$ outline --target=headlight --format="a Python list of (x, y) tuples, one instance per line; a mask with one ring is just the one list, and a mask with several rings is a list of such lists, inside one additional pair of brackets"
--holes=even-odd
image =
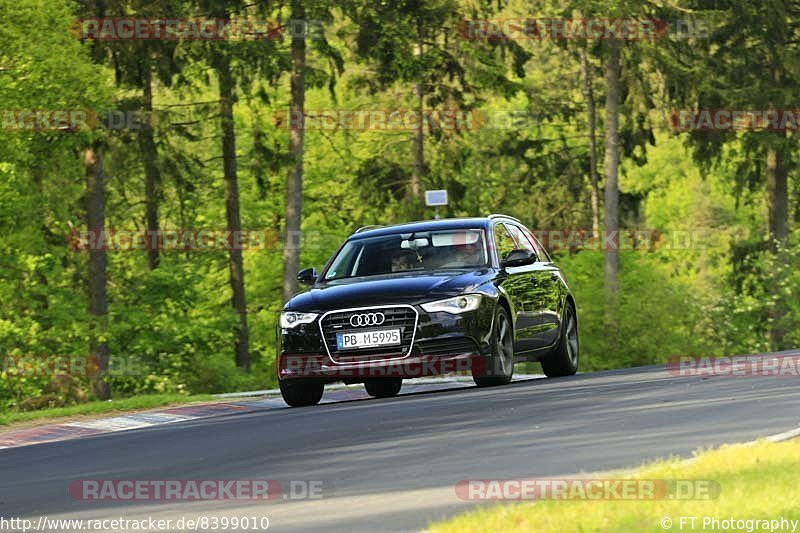
[(289, 329), (293, 328), (301, 324), (307, 324), (313, 322), (318, 315), (314, 313), (286, 312), (281, 312), (280, 319), (280, 325), (282, 328)]
[(482, 298), (480, 294), (469, 294), (423, 304), (420, 306), (427, 312), (445, 312), (453, 314), (458, 314), (474, 310), (478, 308)]

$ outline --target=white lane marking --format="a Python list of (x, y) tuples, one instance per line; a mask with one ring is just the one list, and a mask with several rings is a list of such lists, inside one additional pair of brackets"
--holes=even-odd
[(798, 428), (769, 436), (765, 439), (771, 442), (779, 442), (787, 440), (798, 437), (800, 437), (800, 426)]
[(93, 429), (104, 431), (118, 431), (141, 428), (186, 420), (190, 420), (198, 418), (194, 416), (181, 415), (161, 413), (143, 413), (89, 421), (81, 421), (68, 423), (63, 425), (80, 428)]

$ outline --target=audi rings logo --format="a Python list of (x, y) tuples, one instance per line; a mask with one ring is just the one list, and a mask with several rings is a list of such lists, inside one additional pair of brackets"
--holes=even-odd
[(382, 325), (385, 321), (385, 315), (379, 311), (375, 313), (367, 313), (355, 314), (351, 316), (350, 321), (351, 326), (355, 327), (370, 326), (377, 326)]

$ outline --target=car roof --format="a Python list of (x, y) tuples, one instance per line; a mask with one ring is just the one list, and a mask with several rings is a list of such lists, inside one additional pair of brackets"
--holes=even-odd
[(379, 236), (400, 233), (408, 233), (437, 230), (454, 229), (486, 228), (492, 220), (503, 218), (514, 220), (512, 217), (507, 217), (499, 215), (493, 215), (489, 217), (454, 218), (412, 222), (394, 225), (377, 227), (371, 226), (363, 228), (350, 236), (348, 240)]

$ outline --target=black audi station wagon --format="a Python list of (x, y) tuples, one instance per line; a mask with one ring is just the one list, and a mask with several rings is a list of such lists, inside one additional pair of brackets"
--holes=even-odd
[(404, 378), (469, 371), (478, 387), (510, 383), (516, 362), (540, 361), (547, 377), (572, 375), (577, 371), (579, 351), (576, 305), (565, 277), (529, 229), (516, 219), (505, 215), (491, 215), (485, 218), (444, 219), (381, 227), (363, 227), (347, 239), (319, 274), (313, 267), (299, 272), (298, 281), (311, 287), (288, 300), (280, 316), (277, 370), (281, 395), (290, 406), (314, 405), (320, 401), (326, 382), (364, 383), (368, 393), (376, 398), (398, 395)]

